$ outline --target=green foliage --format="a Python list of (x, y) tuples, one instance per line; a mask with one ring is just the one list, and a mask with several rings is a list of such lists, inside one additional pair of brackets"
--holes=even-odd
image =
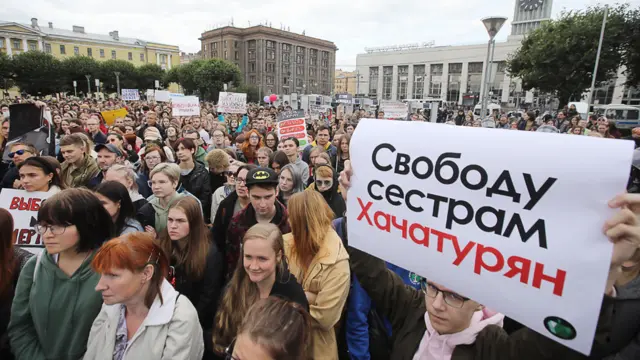
[(178, 83), (183, 87), (185, 94), (190, 95), (196, 92), (198, 89), (197, 85), (195, 81), (195, 73), (198, 68), (204, 64), (205, 60), (196, 60), (180, 66), (176, 68), (178, 76)]
[(146, 64), (137, 68), (137, 89), (154, 89), (155, 85), (155, 80), (162, 82), (165, 76), (165, 72), (159, 65), (155, 64)]
[(135, 66), (130, 62), (123, 60), (115, 60), (111, 59), (100, 63), (100, 79), (103, 83), (104, 91), (110, 93), (117, 92), (117, 80), (114, 72), (119, 72), (120, 86), (121, 89), (137, 89), (137, 75)]
[(60, 91), (63, 85), (61, 81), (61, 74), (63, 74), (61, 62), (49, 54), (39, 51), (29, 51), (24, 53), (14, 55), (12, 59), (12, 65), (16, 85), (23, 91), (33, 95), (46, 95), (55, 93)]
[(163, 79), (160, 81), (167, 86), (171, 83), (179, 83), (179, 66), (177, 67), (173, 67), (167, 71), (164, 75)]
[[(581, 94), (589, 89), (596, 57), (604, 11), (604, 7), (596, 6), (583, 11), (562, 12), (558, 20), (552, 20), (530, 34), (523, 40), (522, 45), (508, 60), (507, 68), (512, 77), (521, 78), (525, 89), (535, 88), (544, 92), (555, 93), (560, 100), (560, 104), (565, 104), (572, 98), (580, 98)], [(626, 62), (623, 56), (628, 49), (627, 32), (629, 28), (630, 12), (627, 5), (618, 5), (610, 8), (596, 80), (599, 84), (615, 78), (618, 68)]]
[(624, 55), (623, 60), (626, 65), (627, 86), (636, 86), (640, 84), (640, 8), (637, 8), (629, 13), (628, 22), (628, 29), (626, 32), (625, 40), (627, 40), (626, 49), (627, 49)]
[(258, 103), (262, 100), (259, 97), (259, 90), (257, 86), (253, 85), (244, 84), (239, 86), (238, 86), (231, 89), (232, 92), (242, 93), (246, 93), (247, 95), (247, 102), (250, 103)]
[(241, 78), (240, 70), (235, 64), (219, 59), (212, 59), (204, 62), (195, 72), (195, 81), (202, 97), (211, 100), (217, 100), (220, 91), (222, 91), (225, 83), (239, 83)]
[[(87, 91), (87, 79), (84, 75), (91, 75), (90, 81), (92, 92), (96, 91), (95, 84), (95, 79), (99, 79), (100, 71), (100, 64), (93, 58), (85, 56), (75, 56), (69, 57), (61, 61), (61, 73), (59, 76), (63, 83), (62, 88), (68, 91), (73, 90), (73, 81), (77, 81), (78, 86), (78, 90)], [(62, 89), (58, 89), (59, 92)]]
[(13, 64), (10, 57), (7, 54), (0, 52), (0, 87), (5, 88), (10, 88), (14, 85), (13, 80)]

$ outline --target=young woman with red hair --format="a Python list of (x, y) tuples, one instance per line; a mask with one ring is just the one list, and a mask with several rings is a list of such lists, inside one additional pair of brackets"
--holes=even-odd
[(95, 290), (102, 293), (104, 304), (98, 316), (93, 322), (84, 359), (105, 360), (145, 359), (150, 360), (173, 359), (201, 359), (204, 351), (203, 335), (196, 310), (187, 297), (178, 293), (166, 279), (169, 272), (168, 258), (163, 249), (155, 243), (152, 235), (141, 232), (127, 234), (109, 241), (103, 245), (91, 263), (93, 270), (101, 276)]
[(241, 152), (245, 159), (238, 159), (246, 163), (258, 165), (257, 158), (257, 150), (264, 146), (262, 135), (255, 128), (245, 134), (245, 139), (244, 143), (240, 147)]

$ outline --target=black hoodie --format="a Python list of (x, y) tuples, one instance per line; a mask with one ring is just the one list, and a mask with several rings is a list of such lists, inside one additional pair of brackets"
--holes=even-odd
[(322, 195), (334, 213), (334, 218), (338, 218), (344, 216), (346, 211), (346, 205), (342, 196), (339, 192), (339, 185), (338, 174), (331, 166), (327, 165), (319, 165), (314, 170), (314, 179), (318, 179), (317, 173), (318, 169), (323, 168), (329, 169), (332, 173), (333, 180), (333, 184), (332, 188), (322, 193), (314, 181), (314, 189), (322, 194)]

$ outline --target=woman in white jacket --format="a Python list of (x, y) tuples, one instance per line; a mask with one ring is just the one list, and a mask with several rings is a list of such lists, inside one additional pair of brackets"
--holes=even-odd
[(127, 234), (105, 243), (96, 255), (92, 263), (94, 270), (102, 276), (95, 290), (102, 292), (104, 304), (101, 311), (92, 326), (84, 359), (92, 360), (201, 360), (204, 350), (203, 335), (196, 310), (187, 297), (179, 294), (166, 279), (169, 269), (167, 257), (161, 248), (154, 243), (152, 236), (146, 233), (138, 232)]

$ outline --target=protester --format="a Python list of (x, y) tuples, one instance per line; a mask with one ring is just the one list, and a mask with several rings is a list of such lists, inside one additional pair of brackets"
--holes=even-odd
[(61, 179), (67, 188), (87, 187), (93, 179), (100, 173), (100, 169), (94, 159), (90, 154), (90, 149), (87, 149), (88, 145), (80, 134), (71, 134), (62, 138), (60, 142), (60, 151), (64, 159), (61, 169)]
[(100, 144), (96, 145), (95, 150), (97, 154), (97, 164), (100, 170), (100, 172), (89, 182), (88, 186), (90, 189), (94, 189), (103, 181), (106, 171), (112, 166), (117, 164), (121, 165), (125, 163), (126, 157), (124, 150), (113, 144), (109, 143), (107, 144)]
[(339, 143), (337, 147), (337, 152), (335, 158), (332, 159), (332, 164), (337, 173), (340, 173), (344, 168), (344, 162), (350, 159), (349, 147), (351, 138), (348, 134), (345, 134), (340, 137)]
[(120, 183), (115, 181), (106, 181), (98, 185), (94, 192), (96, 196), (100, 201), (111, 217), (114, 223), (116, 236), (120, 236), (131, 232), (144, 231), (142, 225), (135, 219), (136, 211), (129, 195), (128, 189)]
[(137, 133), (137, 136), (146, 140), (145, 135), (145, 131), (149, 128), (156, 128), (158, 131), (161, 138), (165, 138), (164, 130), (162, 128), (157, 122), (157, 114), (153, 111), (149, 111), (145, 114), (146, 122), (143, 126), (141, 126)]
[(338, 175), (332, 167), (328, 165), (320, 165), (315, 168), (314, 177), (314, 183), (309, 186), (308, 191), (316, 191), (320, 193), (330, 207), (334, 214), (334, 218), (342, 217), (346, 211), (346, 204), (340, 193), (339, 186)]
[(48, 156), (35, 156), (27, 159), (18, 166), (18, 170), (20, 178), (21, 188), (28, 192), (48, 192), (52, 194), (58, 193), (65, 188), (59, 175), (61, 169), (61, 165), (55, 158)]
[[(194, 157), (195, 161), (202, 164), (206, 164), (205, 160), (207, 152), (205, 149), (206, 144), (202, 140), (198, 131), (194, 130), (187, 131), (184, 136), (184, 139), (190, 139), (195, 143)], [(176, 146), (177, 144), (179, 142), (176, 142)], [(181, 140), (183, 139), (178, 139)]]
[[(139, 192), (139, 179), (134, 170), (130, 167), (116, 164), (110, 167), (105, 174), (104, 181), (115, 181), (121, 183), (128, 191), (128, 193), (133, 205), (135, 214), (148, 202)], [(149, 187), (146, 183), (145, 186)]]
[(136, 151), (127, 147), (129, 144), (125, 142), (125, 138), (122, 134), (115, 132), (111, 132), (107, 134), (107, 143), (114, 145), (119, 148), (125, 151), (125, 156), (128, 161), (133, 164), (139, 162), (139, 157)]
[(266, 168), (270, 167), (271, 159), (273, 152), (270, 148), (266, 147), (263, 147), (257, 150), (257, 165), (260, 167)]
[(330, 158), (336, 157), (337, 148), (330, 143), (330, 130), (326, 126), (322, 125), (317, 128), (315, 140), (304, 149), (302, 156), (302, 160), (311, 166), (312, 164), (309, 157), (311, 149), (315, 147), (319, 147), (329, 154)]
[(169, 162), (164, 151), (160, 146), (154, 144), (146, 146), (143, 150), (143, 155), (141, 155), (141, 166), (138, 175), (142, 184), (139, 189), (140, 192), (143, 197), (148, 198), (152, 194), (150, 186), (148, 185), (149, 177), (149, 173), (159, 164)]
[(226, 132), (221, 128), (216, 128), (216, 129), (212, 131), (212, 143), (209, 147), (209, 151), (212, 151), (214, 149), (223, 149), (226, 147), (225, 144), (225, 140), (227, 136)]
[(285, 246), (285, 253), (289, 262), (289, 268), (292, 274), (301, 282), (310, 305), (310, 314), (317, 321), (313, 331), (313, 359), (338, 359), (338, 351), (335, 327), (339, 321), (348, 295), (350, 278), (349, 263), (349, 257), (339, 237), (332, 227), (333, 214), (321, 195), (313, 191), (305, 191), (292, 196), (289, 201), (291, 233), (284, 236)]
[(171, 269), (168, 279), (177, 291), (188, 298), (193, 303), (197, 310), (199, 320), (203, 329), (210, 329), (212, 325), (222, 287), (222, 271), (223, 261), (222, 256), (210, 238), (210, 233), (205, 224), (200, 205), (194, 197), (183, 197), (170, 206), (167, 218), (167, 228), (160, 234), (158, 243), (169, 257)]
[(83, 358), (97, 360), (126, 359), (146, 359), (150, 360), (173, 359), (202, 359), (204, 347), (202, 331), (196, 310), (188, 298), (174, 289), (165, 278), (169, 272), (168, 258), (161, 247), (155, 244), (151, 235), (139, 232), (121, 236), (106, 243), (98, 253), (92, 263), (92, 267), (101, 277), (95, 289), (101, 293), (104, 303), (98, 316), (93, 323), (87, 346), (88, 350)]
[(13, 234), (14, 228), (14, 222), (12, 216), (7, 209), (0, 208), (0, 358), (8, 360), (14, 359), (13, 355), (11, 354), (7, 331), (11, 312), (11, 307), (17, 283), (21, 272), (27, 261), (33, 254), (17, 246), (14, 246)]
[(209, 222), (210, 214), (210, 204), (212, 192), (209, 173), (203, 164), (195, 160), (195, 156), (197, 145), (190, 139), (185, 138), (177, 140), (175, 150), (179, 160), (180, 172), (180, 181), (185, 190), (198, 198), (204, 210), (204, 215), (207, 222)]
[(239, 160), (249, 164), (257, 164), (257, 150), (264, 146), (262, 139), (262, 135), (256, 130), (254, 129), (245, 134), (245, 140), (240, 149), (242, 157), (238, 156)]
[(278, 150), (278, 146), (279, 142), (277, 134), (274, 132), (270, 132), (266, 134), (265, 139), (265, 146), (270, 149), (271, 149), (274, 154)]
[[(290, 162), (287, 155), (282, 151), (278, 151), (273, 154), (271, 161), (271, 167), (277, 175), (278, 174), (279, 174), (281, 169), (285, 166), (289, 164), (290, 164)], [(283, 146), (283, 145), (282, 141), (279, 145), (279, 146)], [(302, 176), (302, 174), (299, 175)]]
[(215, 217), (220, 205), (222, 201), (235, 191), (235, 175), (240, 167), (246, 164), (237, 161), (232, 164), (230, 164), (228, 168), (224, 173), (227, 180), (223, 186), (218, 188), (212, 195), (211, 218), (211, 224), (214, 224)]
[[(293, 166), (301, 177), (304, 183), (306, 184), (308, 180), (309, 176), (309, 165), (298, 156), (299, 143), (298, 139), (294, 137), (290, 137), (283, 141), (283, 150), (287, 157), (289, 161)], [(281, 168), (285, 165), (281, 164)]]
[(279, 192), (278, 199), (283, 205), (287, 206), (289, 200), (291, 196), (304, 190), (305, 186), (300, 175), (293, 166), (292, 164), (286, 164), (282, 169), (279, 174), (279, 186), (278, 184)]
[(41, 235), (46, 248), (39, 255), (29, 260), (20, 275), (17, 285), (11, 311), (11, 318), (8, 330), (12, 350), (17, 359), (47, 359), (76, 360), (82, 358), (85, 353), (91, 325), (100, 311), (102, 300), (100, 295), (94, 291), (100, 277), (91, 270), (90, 264), (100, 246), (114, 235), (112, 219), (93, 193), (85, 189), (67, 189), (47, 199), (38, 211), (38, 223), (35, 227), (37, 233)]
[[(290, 232), (287, 210), (282, 204), (277, 201), (278, 191), (278, 177), (272, 169), (256, 168), (249, 171), (246, 176), (245, 185), (248, 190), (249, 200), (249, 204), (232, 218), (227, 230), (223, 252), (226, 260), (225, 277), (226, 281), (230, 279), (240, 256), (240, 246), (245, 233), (249, 228), (258, 223), (271, 223), (277, 225), (282, 233), (286, 233)], [(241, 180), (236, 176), (236, 183)]]
[(309, 305), (303, 289), (294, 276), (286, 268), (283, 238), (279, 228), (273, 224), (255, 224), (243, 236), (240, 256), (241, 260), (237, 264), (222, 300), (214, 325), (213, 338), (214, 350), (218, 353), (222, 353), (226, 347), (230, 346), (237, 335), (243, 318), (251, 306), (259, 300), (275, 296), (297, 303), (308, 311)]
[(209, 170), (210, 188), (213, 193), (225, 184), (227, 180), (226, 172), (229, 168), (230, 160), (229, 162), (229, 157), (225, 151), (219, 149), (215, 149), (207, 154), (205, 159)]
[(20, 142), (15, 142), (8, 146), (9, 152), (7, 156), (13, 161), (2, 179), (2, 188), (15, 189), (19, 189), (21, 186), (21, 182), (19, 178), (19, 173), (18, 169), (19, 165), (29, 158), (38, 155), (37, 151), (33, 145)]
[(155, 234), (163, 232), (167, 224), (167, 217), (169, 208), (172, 202), (184, 196), (178, 192), (180, 180), (180, 169), (178, 165), (169, 163), (161, 163), (154, 168), (150, 174), (150, 186), (154, 195), (148, 198), (148, 203), (141, 208), (137, 213), (136, 218), (144, 227), (145, 231)]

